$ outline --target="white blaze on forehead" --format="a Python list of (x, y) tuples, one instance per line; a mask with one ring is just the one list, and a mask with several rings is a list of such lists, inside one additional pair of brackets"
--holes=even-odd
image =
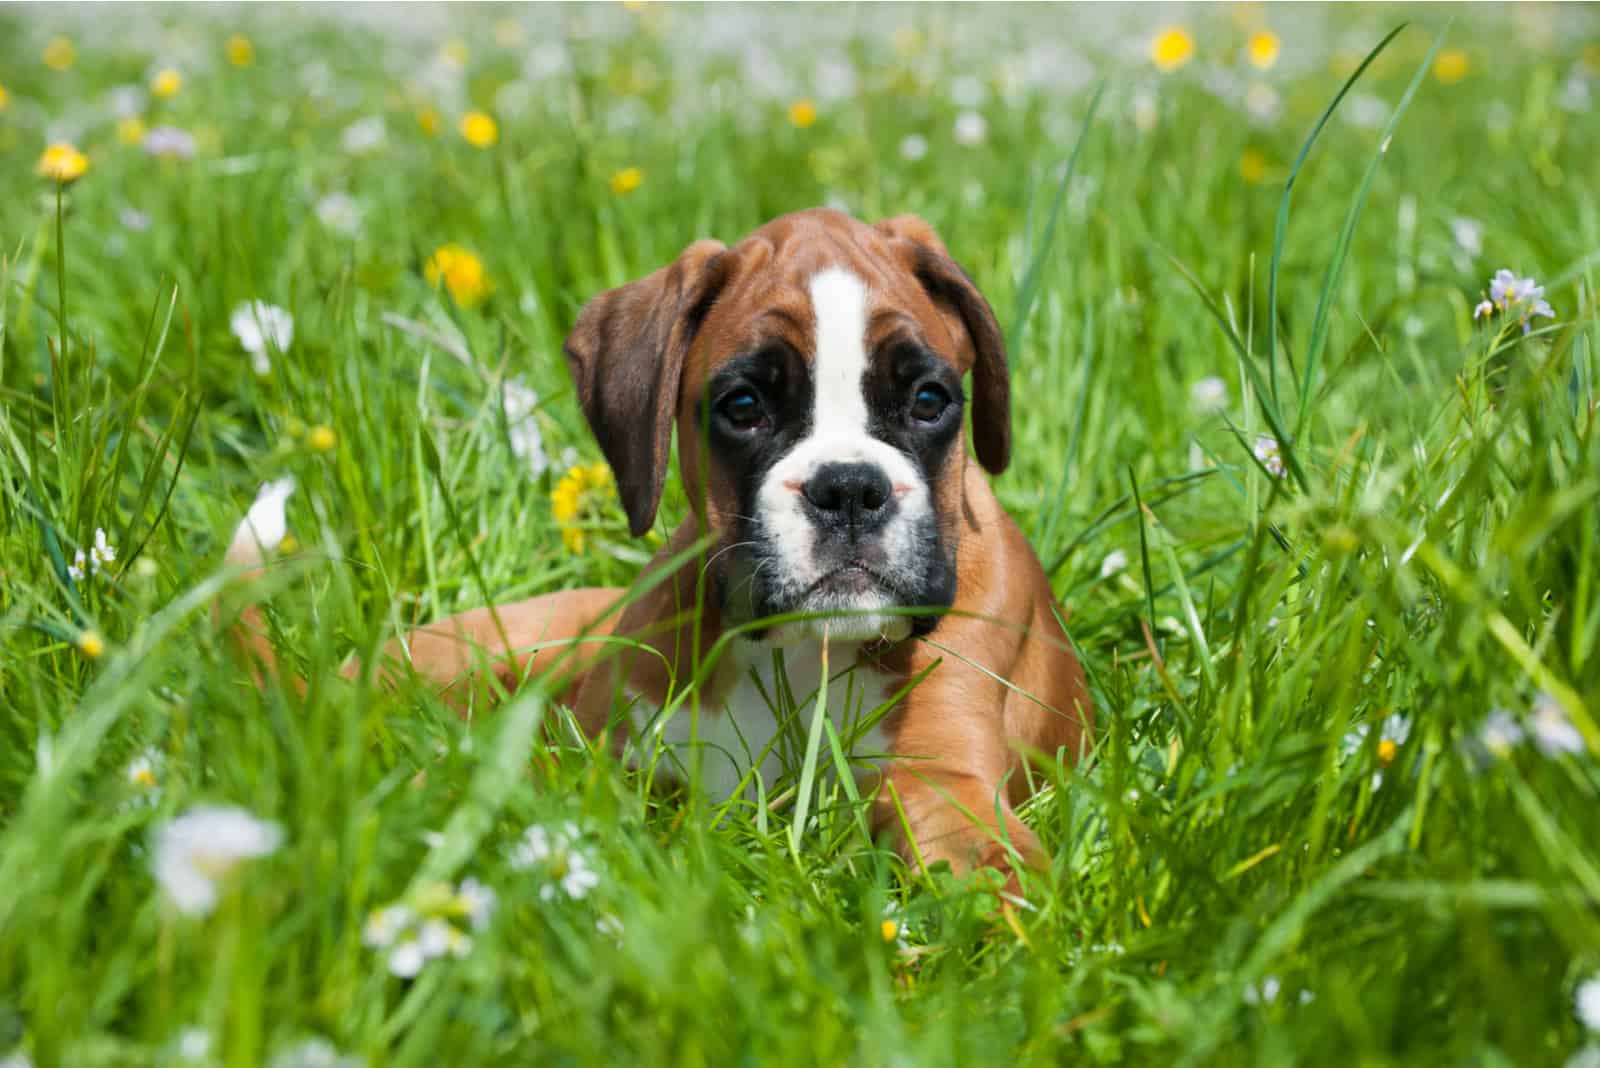
[(866, 335), (866, 287), (859, 277), (838, 268), (829, 268), (812, 277), (809, 287), (815, 318), (814, 408), (813, 435), (833, 433), (866, 433), (868, 414), (863, 391), (863, 380), (867, 368)]

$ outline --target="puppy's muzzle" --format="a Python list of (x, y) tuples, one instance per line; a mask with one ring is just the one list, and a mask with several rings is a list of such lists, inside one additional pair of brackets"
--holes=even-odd
[(858, 462), (836, 462), (822, 465), (803, 485), (802, 493), (810, 519), (821, 530), (852, 542), (876, 533), (884, 527), (896, 511), (892, 482), (886, 473), (875, 464)]

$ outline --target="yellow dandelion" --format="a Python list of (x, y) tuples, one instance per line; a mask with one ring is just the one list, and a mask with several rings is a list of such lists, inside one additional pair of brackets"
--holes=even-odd
[(615, 494), (611, 471), (603, 462), (587, 465), (575, 465), (566, 472), (551, 492), (552, 515), (560, 528), (563, 544), (570, 553), (580, 554), (586, 551), (588, 544), (588, 535), (582, 524), (584, 520), (598, 518), (603, 512), (606, 505)]
[(180, 72), (172, 68), (164, 68), (155, 74), (150, 83), (151, 95), (161, 99), (168, 99), (176, 95), (183, 86), (183, 78)]
[(490, 147), (496, 144), (499, 136), (497, 123), (493, 117), (483, 111), (473, 110), (466, 113), (460, 121), (460, 133), (467, 142), (480, 149)]
[(1448, 48), (1439, 52), (1434, 61), (1433, 72), (1437, 80), (1443, 84), (1450, 85), (1460, 82), (1467, 76), (1470, 70), (1470, 59), (1465, 50), (1457, 48)]
[(42, 55), (43, 62), (50, 68), (59, 72), (65, 72), (74, 66), (77, 54), (75, 47), (70, 39), (64, 36), (55, 36), (47, 43)]
[(85, 173), (89, 164), (88, 158), (70, 143), (58, 142), (49, 146), (39, 160), (36, 170), (40, 176), (64, 185), (75, 181)]
[(255, 52), (253, 44), (249, 38), (240, 34), (235, 34), (227, 39), (224, 46), (225, 57), (230, 64), (237, 68), (244, 68), (253, 65), (255, 58)]
[(1267, 162), (1264, 156), (1258, 149), (1248, 148), (1242, 154), (1239, 161), (1239, 172), (1242, 179), (1251, 184), (1259, 184), (1265, 180), (1267, 168)]
[(816, 122), (818, 115), (818, 110), (814, 102), (809, 99), (801, 99), (790, 106), (788, 113), (790, 122), (795, 126), (802, 129), (812, 126)]
[(1194, 40), (1188, 31), (1181, 27), (1170, 27), (1161, 31), (1152, 39), (1150, 52), (1152, 61), (1161, 71), (1168, 72), (1180, 67), (1192, 58), (1194, 51)]
[(609, 180), (610, 187), (613, 193), (620, 196), (627, 195), (638, 189), (643, 182), (645, 175), (642, 169), (635, 167), (628, 167), (614, 173)]
[(288, 555), (297, 552), (299, 548), (298, 542), (292, 533), (285, 533), (276, 550), (281, 555)]
[(492, 285), (478, 256), (459, 244), (447, 243), (436, 250), (424, 266), (424, 274), (429, 285), (437, 288), (442, 282), (456, 303), (464, 308), (476, 307), (489, 295)]
[(1398, 753), (1398, 742), (1388, 738), (1382, 738), (1379, 743), (1377, 749), (1377, 758), (1380, 765), (1386, 767), (1392, 764)]
[(1263, 30), (1251, 34), (1248, 40), (1246, 50), (1247, 58), (1251, 65), (1261, 70), (1269, 70), (1277, 63), (1281, 50), (1281, 40), (1274, 32)]
[(895, 941), (899, 934), (899, 926), (894, 920), (886, 919), (880, 923), (880, 936), (885, 943), (891, 943)]
[(86, 629), (79, 634), (76, 640), (76, 646), (82, 655), (91, 660), (100, 658), (105, 652), (106, 645), (104, 637), (97, 631), (92, 629)]
[(320, 423), (310, 429), (307, 436), (307, 443), (314, 450), (318, 452), (328, 452), (335, 448), (337, 441), (337, 436), (331, 427)]
[(146, 132), (146, 126), (143, 120), (135, 115), (119, 120), (116, 129), (117, 138), (123, 145), (139, 145), (144, 139)]
[(0, 111), (4, 111), (9, 103), (9, 93), (3, 85), (0, 85)]

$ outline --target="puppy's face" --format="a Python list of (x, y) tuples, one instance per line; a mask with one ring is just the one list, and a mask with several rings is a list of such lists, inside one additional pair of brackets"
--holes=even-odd
[[(980, 458), (993, 468), (1004, 464), (1005, 379), (1004, 357), (990, 310), (923, 223), (908, 219), (867, 227), (835, 211), (786, 216), (687, 272), (678, 313), (684, 332), (675, 406), (683, 474), (691, 502), (722, 539), (707, 568), (726, 618), (738, 623), (793, 613), (818, 615), (767, 629), (773, 639), (827, 630), (840, 638), (897, 637), (932, 627), (935, 615), (895, 610), (948, 608), (955, 595), (955, 530), (964, 462), (965, 374), (974, 371)], [(585, 404), (614, 469), (631, 461), (606, 446), (618, 429)], [(651, 429), (642, 415), (626, 432), (640, 439)], [(627, 504), (628, 479), (620, 468), (616, 473)]]

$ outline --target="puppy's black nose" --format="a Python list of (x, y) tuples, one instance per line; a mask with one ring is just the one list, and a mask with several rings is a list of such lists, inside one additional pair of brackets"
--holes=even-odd
[(821, 520), (848, 526), (858, 532), (870, 531), (889, 517), (893, 495), (892, 483), (886, 473), (876, 465), (868, 463), (832, 463), (821, 466), (804, 485), (802, 492)]

